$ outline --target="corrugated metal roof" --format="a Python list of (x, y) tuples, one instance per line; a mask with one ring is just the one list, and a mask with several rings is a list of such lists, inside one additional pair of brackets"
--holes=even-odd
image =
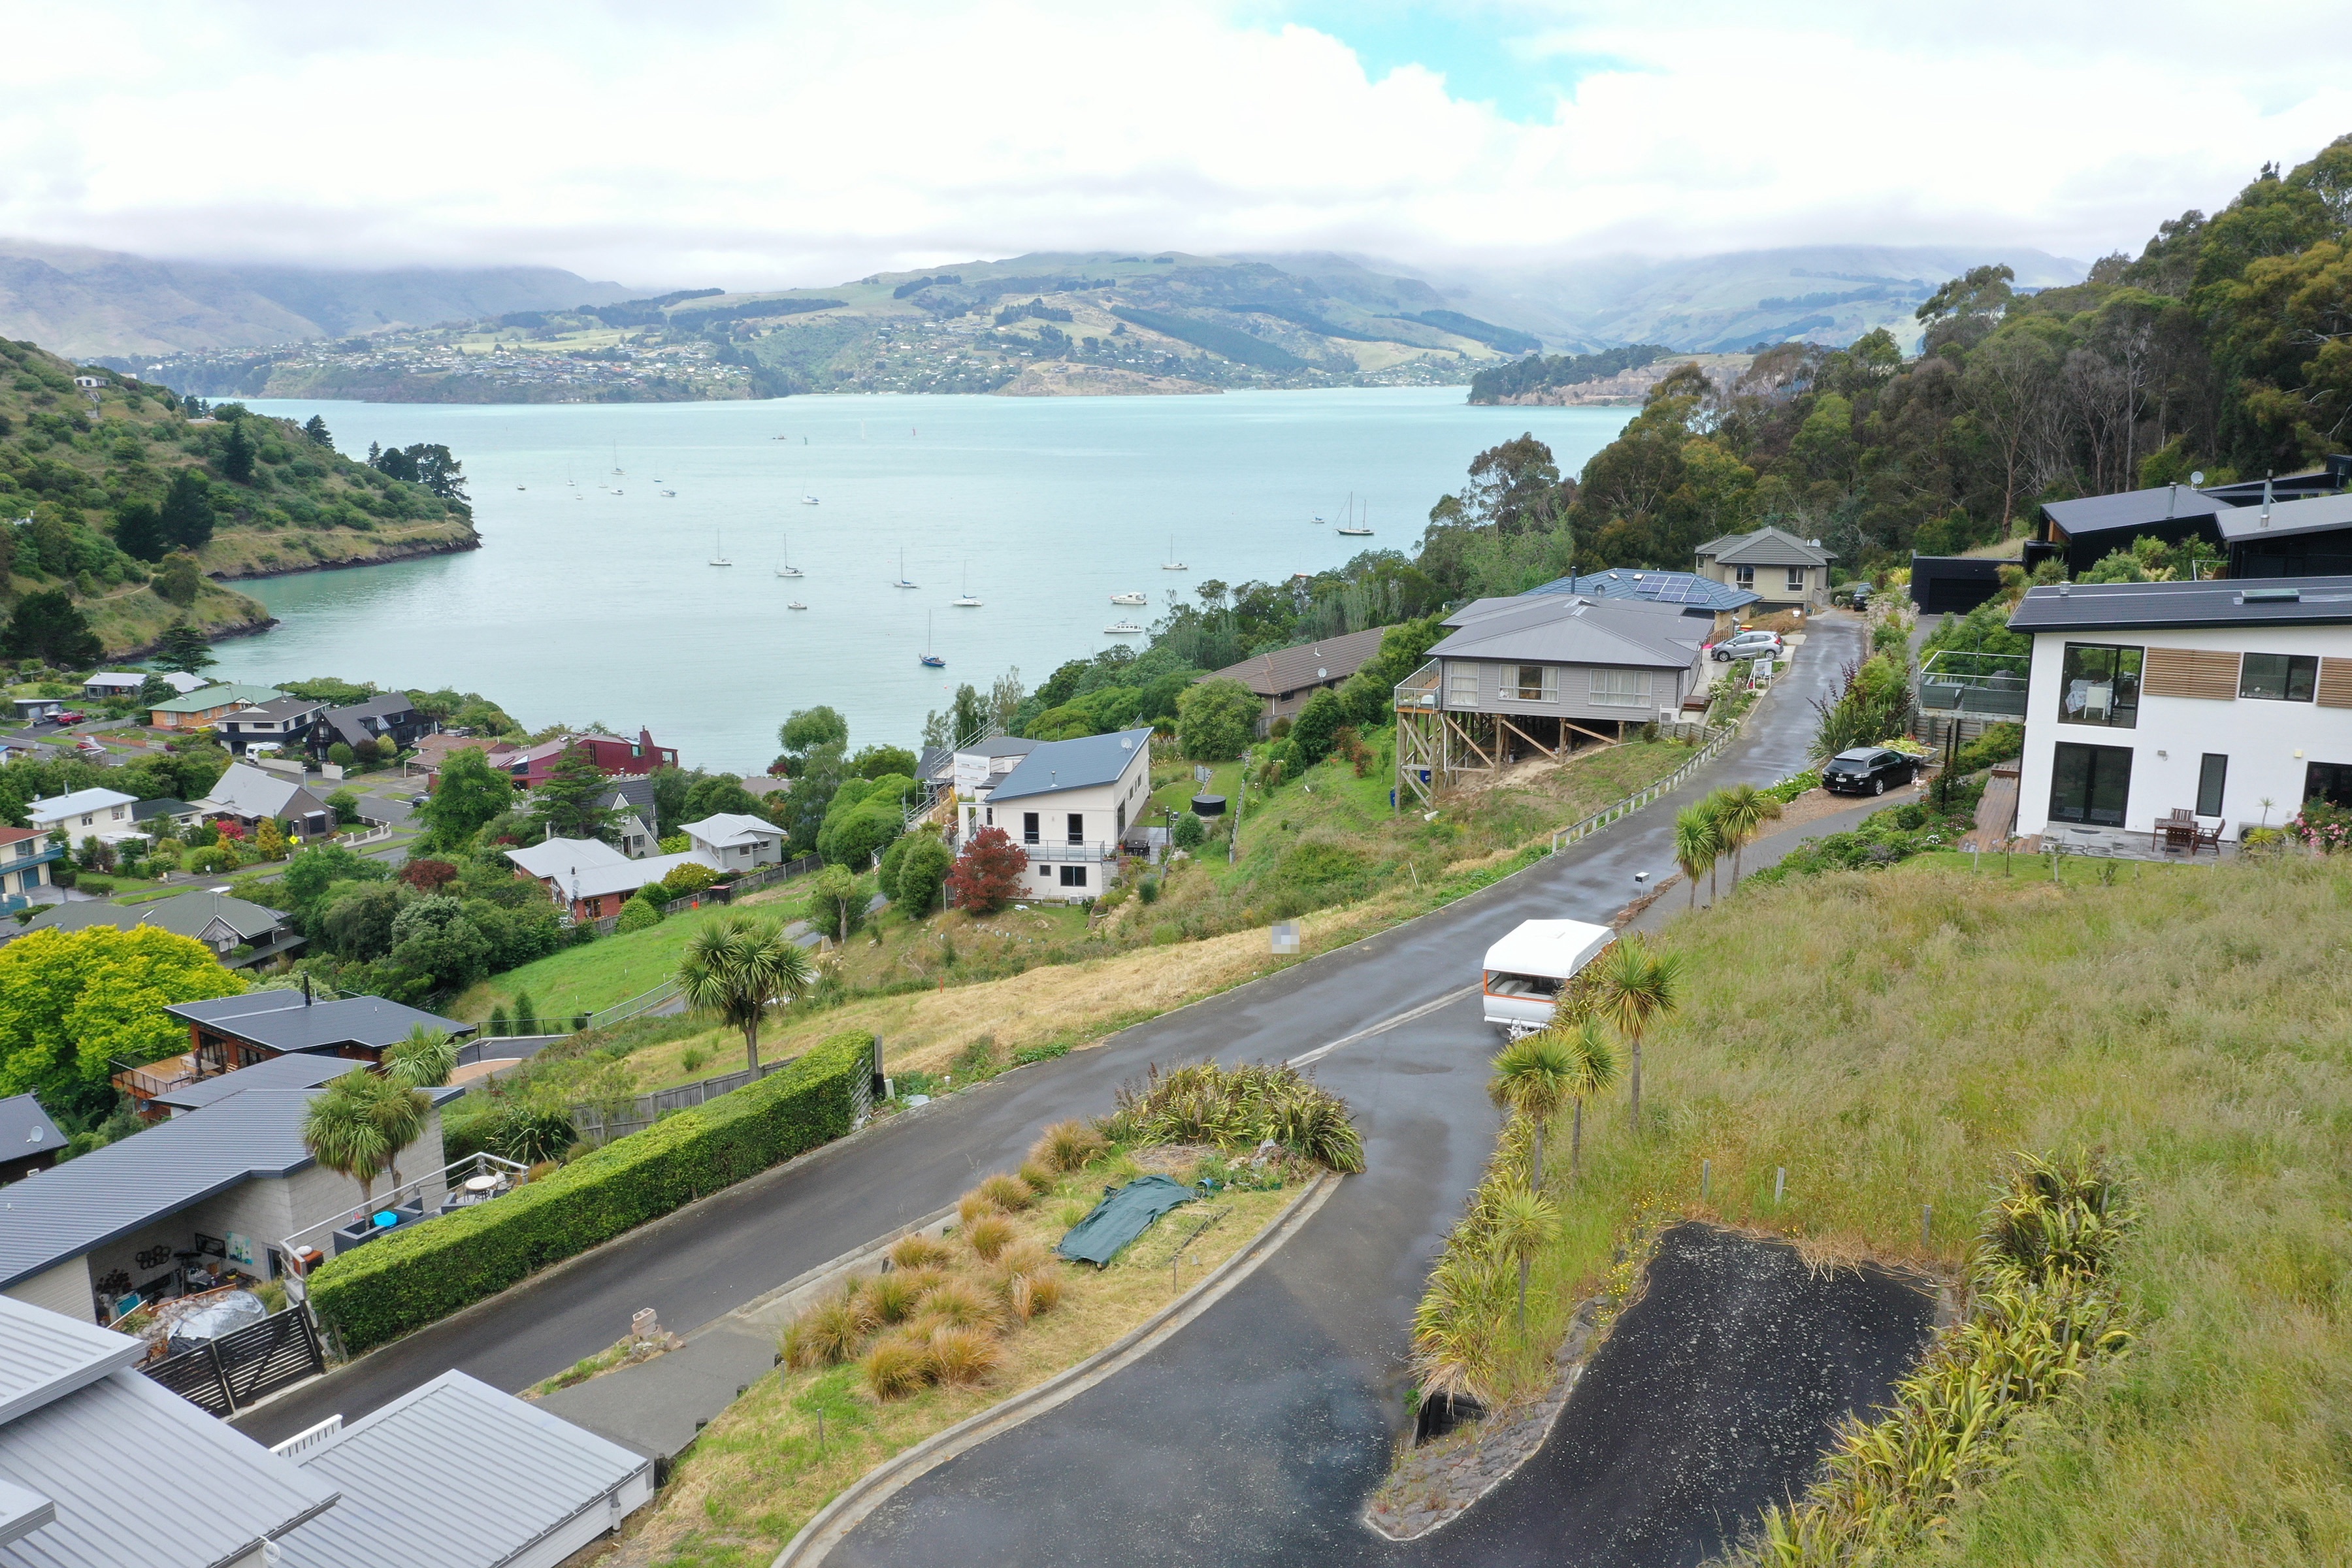
[(180, 1111), (196, 1110), (255, 1089), (285, 1090), (318, 1088), (362, 1065), (340, 1057), (291, 1053), (201, 1079), (152, 1097), (152, 1102)]
[(2162, 523), (2187, 523), (2203, 520), (2214, 521), (2236, 509), (2230, 500), (2181, 484), (2044, 503), (2042, 510), (2046, 519), (2070, 539), (2115, 530), (2137, 529)]
[(52, 1500), (0, 1479), (0, 1545), (4, 1545), (52, 1521), (56, 1516)]
[(306, 1004), (300, 992), (272, 990), (167, 1005), (165, 1013), (281, 1052), (331, 1051), (346, 1045), (379, 1049), (402, 1040), (419, 1026), (464, 1037), (478, 1027), (378, 997), (360, 996)]
[(2216, 520), (2224, 541), (2232, 543), (2317, 531), (2352, 528), (2352, 492), (2275, 502), (2267, 511), (2258, 504), (2220, 512)]
[(90, 787), (44, 799), (37, 798), (26, 805), (24, 811), (34, 823), (54, 822), (66, 816), (90, 813), (118, 805), (136, 805), (137, 796), (101, 787)]
[[(301, 1123), (313, 1090), (253, 1089), (156, 1125), (0, 1189), (0, 1288), (14, 1283), (251, 1179), (285, 1176), (313, 1163), (301, 1140)], [(437, 1105), (463, 1094), (463, 1089), (448, 1087), (428, 1091)]]
[(202, 809), (253, 818), (285, 816), (296, 795), (310, 794), (303, 784), (243, 763), (231, 763), (203, 801), (197, 804)]
[(1387, 627), (1375, 627), (1263, 653), (1200, 679), (1236, 679), (1262, 697), (1278, 697), (1312, 686), (1345, 679), (1378, 651)]
[(454, 1370), (348, 1426), (300, 1458), (302, 1468), (339, 1488), (341, 1504), (289, 1534), (281, 1543), (285, 1568), (499, 1568), (586, 1510), (604, 1507), (612, 1491), (649, 1468), (652, 1461)]
[(199, 689), (179, 698), (153, 705), (149, 711), (191, 714), (225, 707), (240, 702), (265, 702), (278, 700), (288, 694), (274, 688), (238, 684), (219, 684)]
[(1108, 734), (1037, 744), (988, 795), (991, 804), (1114, 783), (1141, 752), (1147, 754), (1151, 730), (1147, 727)]
[(682, 825), (678, 830), (694, 839), (721, 847), (730, 847), (745, 843), (757, 843), (783, 837), (783, 830), (762, 818), (742, 814), (719, 813), (694, 823)]
[(148, 1347), (139, 1339), (97, 1327), (6, 1296), (0, 1298), (0, 1427), (144, 1357)]
[(1685, 668), (1696, 660), (1702, 630), (1695, 626), (1686, 640), (1675, 637), (1681, 626), (1649, 613), (1570, 596), (1553, 595), (1529, 599), (1523, 608), (1480, 616), (1432, 647), (1432, 657), (1623, 667)]
[(0, 1163), (32, 1154), (61, 1149), (67, 1141), (31, 1093), (0, 1099)]
[(122, 906), (93, 899), (47, 906), (26, 923), (26, 931), (50, 929), (72, 931), (102, 924), (125, 929), (144, 924), (192, 938), (199, 936), (215, 918), (249, 942), (285, 925), (285, 917), (279, 912), (233, 896), (199, 889), (136, 906)]
[(306, 1472), (134, 1371), (124, 1369), (0, 1427), (0, 1478), (53, 1501), (56, 1520), (0, 1548), (4, 1568), (225, 1568), (337, 1504), (338, 1491), (329, 1477)]
[(2007, 623), (2011, 629), (2027, 632), (2068, 630), (2160, 628), (2205, 626), (2330, 625), (2352, 623), (2352, 575), (2288, 579), (2249, 579), (2189, 583), (2081, 584), (2031, 588)]

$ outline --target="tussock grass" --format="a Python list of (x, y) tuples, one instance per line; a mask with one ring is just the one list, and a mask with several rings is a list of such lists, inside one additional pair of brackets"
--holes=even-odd
[(978, 1190), (1000, 1209), (1007, 1213), (1017, 1213), (1028, 1207), (1034, 1197), (1034, 1192), (1030, 1184), (1018, 1177), (1001, 1174), (991, 1175), (981, 1183)]
[(893, 1268), (898, 1269), (917, 1269), (944, 1264), (953, 1256), (950, 1248), (937, 1239), (923, 1235), (908, 1235), (894, 1244), (888, 1253)]
[[(2352, 1450), (2351, 1170), (2342, 1153), (2352, 1125), (2352, 866), (2302, 858), (2221, 868), (2147, 866), (2109, 886), (2000, 877), (1990, 857), (1980, 876), (1958, 861), (1798, 879), (1674, 921), (1660, 941), (1691, 961), (1683, 1010), (1647, 1037), (1643, 1135), (1626, 1127), (1622, 1093), (1587, 1107), (1583, 1184), (1567, 1187), (1559, 1124), (1545, 1144), (1562, 1232), (1535, 1264), (1528, 1336), (1498, 1348), (1502, 1395), (1541, 1386), (1574, 1303), (1596, 1291), (1626, 1237), (1688, 1215), (1804, 1241), (1825, 1264), (1869, 1258), (1959, 1280), (1975, 1253), (1979, 1217), (2015, 1151), (2097, 1151), (2129, 1184), (2139, 1217), (2109, 1272), (2139, 1323), (2133, 1351), (2022, 1427), (1997, 1478), (1953, 1504), (1948, 1539), (1885, 1559), (1981, 1563), (2296, 1563), (2352, 1559), (2352, 1495), (2343, 1455)], [(1786, 1198), (1773, 1202), (1775, 1171), (1786, 1167)]]

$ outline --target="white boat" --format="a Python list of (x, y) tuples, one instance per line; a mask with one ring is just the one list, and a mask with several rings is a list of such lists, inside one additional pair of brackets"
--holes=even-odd
[[(1336, 533), (1342, 536), (1360, 537), (1370, 537), (1374, 531), (1365, 523), (1358, 521), (1354, 502), (1350, 496), (1348, 514), (1349, 520), (1335, 530)], [(1365, 510), (1368, 515), (1368, 502)]]
[(527, 489), (527, 486), (521, 485), (519, 484), (516, 488), (518, 491), (522, 491)]
[(1141, 605), (1148, 603), (1147, 595), (1139, 592), (1128, 592), (1110, 595), (1110, 602), (1117, 605)]
[(1162, 570), (1180, 572), (1190, 570), (1187, 564), (1176, 559), (1173, 544), (1173, 535), (1171, 534), (1170, 559), (1162, 564)]
[(779, 562), (774, 574), (781, 578), (800, 578), (805, 575), (801, 569), (789, 563), (789, 537), (787, 533), (784, 537), (784, 558)]
[(660, 492), (663, 497), (667, 498), (675, 498), (677, 492), (673, 489), (665, 489)]
[(904, 553), (902, 549), (901, 557), (901, 572), (899, 577), (893, 585), (900, 589), (915, 589), (919, 585), (907, 577), (905, 573)]
[(793, 611), (804, 611), (809, 607), (803, 603), (795, 600), (787, 602), (786, 609)]
[(1320, 515), (1315, 515), (1310, 518), (1310, 522), (1316, 525), (1320, 525), (1324, 524), (1325, 521)]
[(715, 567), (732, 567), (733, 562), (724, 556), (721, 537), (716, 530), (714, 535), (714, 555), (708, 563)]
[(982, 607), (983, 602), (971, 594), (969, 587), (967, 564), (965, 571), (964, 589), (962, 595), (952, 602), (954, 607)]
[(1143, 628), (1129, 622), (1122, 620), (1105, 628), (1104, 635), (1116, 637), (1136, 637), (1143, 635)]
[(814, 506), (820, 504), (818, 499), (809, 494), (804, 494), (801, 499), (801, 504), (807, 506)]

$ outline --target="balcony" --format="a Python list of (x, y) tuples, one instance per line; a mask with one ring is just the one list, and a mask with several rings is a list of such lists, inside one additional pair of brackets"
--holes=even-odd
[(1918, 704), (1922, 712), (1943, 716), (2021, 721), (2026, 714), (2030, 663), (2028, 656), (1969, 652), (1946, 649), (1931, 656), (1918, 677)]
[(1394, 687), (1394, 706), (1401, 711), (1435, 711), (1439, 707), (1440, 662), (1433, 658)]
[(1051, 864), (1090, 862), (1107, 863), (1118, 859), (1121, 854), (1120, 846), (1116, 842), (1057, 840), (1042, 837), (1036, 839), (1015, 839), (1033, 865), (1042, 862)]

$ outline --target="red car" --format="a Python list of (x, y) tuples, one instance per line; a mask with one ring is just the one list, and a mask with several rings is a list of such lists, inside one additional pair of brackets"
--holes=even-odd
[(62, 710), (55, 716), (55, 722), (62, 726), (73, 725), (86, 721), (87, 714), (75, 710)]

